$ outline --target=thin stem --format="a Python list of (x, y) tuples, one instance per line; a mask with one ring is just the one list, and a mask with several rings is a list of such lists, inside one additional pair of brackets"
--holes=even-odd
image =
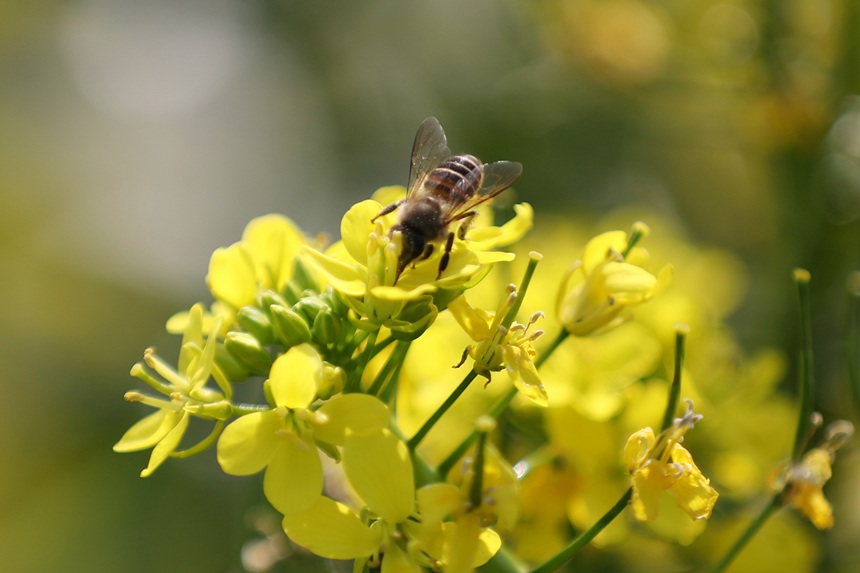
[(860, 414), (860, 371), (858, 371), (858, 337), (858, 299), (860, 299), (860, 271), (855, 271), (849, 279), (849, 296), (847, 318), (848, 322), (847, 329), (845, 353), (846, 358), (848, 381), (854, 401), (856, 412)]
[(409, 441), (407, 445), (410, 451), (413, 451), (420, 443), (433, 426), (436, 424), (441, 417), (455, 402), (477, 376), (477, 373), (473, 370), (470, 371), (459, 385), (445, 401)]
[[(394, 371), (401, 365), (405, 357), (409, 342), (401, 342), (397, 344), (388, 360), (376, 377), (368, 390), (369, 395), (378, 396), (388, 380), (390, 380)], [(389, 339), (381, 344), (386, 345), (393, 339)], [(378, 353), (374, 352), (374, 355)]]
[[(472, 445), (479, 435), (478, 431), (474, 429), (437, 467), (437, 472), (441, 475), (446, 475), (450, 470)], [(493, 406), (489, 409), (485, 415), (496, 419), (510, 404), (517, 395), (517, 391), (516, 387), (511, 387), (505, 394), (501, 396)], [(545, 351), (541, 353), (535, 363), (536, 368), (540, 368), (568, 337), (571, 334), (566, 330), (562, 330)]]
[(630, 501), (632, 494), (632, 488), (628, 488), (612, 508), (605, 513), (594, 525), (575, 539), (567, 546), (554, 556), (536, 568), (531, 571), (531, 573), (551, 573), (561, 567), (572, 558), (604, 529), (626, 508)]
[(754, 536), (771, 515), (782, 506), (782, 499), (780, 493), (773, 497), (769, 503), (749, 526), (745, 532), (740, 536), (718, 564), (711, 570), (711, 573), (720, 573), (733, 561), (740, 552)]
[(793, 461), (798, 461), (801, 457), (811, 431), (811, 419), (814, 397), (813, 361), (810, 297), (809, 289), (810, 274), (805, 270), (797, 268), (794, 272), (794, 279), (798, 289), (800, 312), (800, 328), (801, 339), (799, 353), (799, 386), (800, 404), (797, 428), (792, 455)]
[(537, 265), (543, 256), (536, 253), (532, 252), (522, 281), (517, 290), (518, 294), (515, 301), (502, 321), (502, 325), (509, 325), (513, 323), (521, 307)]
[(680, 324), (676, 326), (676, 335), (674, 369), (674, 374), (672, 382), (670, 386), (667, 405), (661, 425), (660, 432), (664, 432), (672, 425), (678, 402), (680, 396), (682, 373), (685, 357), (685, 340), (690, 328), (685, 325)]
[(373, 354), (375, 344), (378, 334), (378, 330), (375, 330), (370, 333), (365, 341), (365, 347), (359, 358), (356, 362), (356, 366), (348, 383), (344, 391), (348, 393), (358, 391), (361, 385), (361, 378), (363, 373)]
[(213, 429), (207, 437), (202, 440), (196, 445), (181, 451), (175, 451), (169, 455), (170, 457), (179, 458), (187, 458), (202, 452), (210, 447), (217, 439), (221, 434), (225, 424), (225, 421), (219, 420), (215, 425)]
[(469, 501), (472, 508), (477, 508), (481, 506), (483, 495), (483, 478), (485, 458), (484, 451), (486, 443), (487, 432), (482, 431), (480, 433), (474, 459), (473, 472), (473, 476), (469, 494)]

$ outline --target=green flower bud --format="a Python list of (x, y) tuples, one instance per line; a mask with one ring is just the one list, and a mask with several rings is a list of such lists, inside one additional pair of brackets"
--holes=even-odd
[(271, 321), (268, 315), (258, 307), (246, 306), (239, 310), (237, 314), (237, 321), (242, 327), (262, 344), (270, 344), (275, 341), (275, 337)]
[(425, 295), (415, 300), (409, 302), (397, 316), (386, 325), (390, 330), (393, 338), (406, 341), (415, 339), (425, 332), (434, 321), (438, 313), (438, 309), (433, 303), (433, 296)]
[(293, 281), (291, 281), (285, 284), (281, 292), (282, 296), (283, 306), (291, 306), (299, 301), (302, 297), (302, 288)]
[(305, 319), (293, 310), (280, 305), (271, 305), (270, 309), (274, 330), (277, 337), (287, 348), (303, 343), (311, 341), (312, 337), (310, 329)]
[(293, 310), (305, 316), (311, 324), (319, 313), (328, 309), (326, 304), (316, 296), (306, 296), (301, 299), (293, 306)]
[[(268, 309), (273, 305), (279, 305), (285, 307), (291, 306), (292, 305), (283, 297), (274, 291), (270, 290), (266, 290), (259, 295), (259, 305), (263, 310)], [(298, 300), (297, 296), (296, 300)]]
[(230, 332), (226, 335), (225, 342), (225, 346), (228, 352), (241, 364), (248, 368), (249, 371), (255, 374), (262, 375), (268, 373), (273, 361), (267, 350), (263, 347), (259, 340), (251, 334), (242, 332)]
[(324, 345), (330, 344), (335, 342), (340, 338), (343, 329), (340, 321), (328, 307), (326, 310), (317, 314), (313, 322), (312, 333), (315, 340)]
[(250, 370), (244, 365), (238, 361), (233, 356), (222, 344), (217, 344), (215, 354), (215, 363), (221, 370), (226, 378), (231, 381), (236, 382), (247, 380), (251, 375)]

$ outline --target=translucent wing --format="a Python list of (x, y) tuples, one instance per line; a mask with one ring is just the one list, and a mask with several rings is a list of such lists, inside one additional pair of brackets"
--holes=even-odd
[(447, 145), (447, 138), (438, 120), (434, 117), (427, 117), (419, 127), (414, 141), (411, 160), (411, 165), (408, 186), (408, 195), (412, 195), (429, 171), (440, 165), (451, 153)]
[(463, 214), (470, 212), (477, 206), (499, 194), (512, 185), (520, 176), (522, 172), (522, 165), (517, 162), (501, 161), (483, 165), (483, 175), (481, 186), (475, 195), (463, 204), (452, 205), (445, 218), (448, 223), (462, 218)]

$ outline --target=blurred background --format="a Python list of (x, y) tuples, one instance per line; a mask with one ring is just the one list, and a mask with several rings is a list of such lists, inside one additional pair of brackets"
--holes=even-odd
[[(730, 322), (745, 348), (775, 345), (791, 357), (797, 341), (792, 267), (803, 266), (812, 272), (818, 399), (827, 419), (856, 416), (845, 396), (842, 347), (847, 319), (846, 276), (860, 264), (860, 8), (852, 0), (581, 0), (433, 2), (242, 0), (0, 0), (0, 383), (5, 401), (0, 429), (0, 570), (13, 572), (78, 571), (241, 571), (240, 547), (254, 532), (245, 509), (262, 498), (257, 480), (224, 477), (210, 453), (182, 463), (166, 463), (151, 479), (138, 478), (149, 454), (116, 455), (110, 447), (144, 411), (123, 402), (122, 393), (138, 386), (127, 372), (149, 344), (175, 358), (177, 341), (163, 331), (166, 318), (198, 301), (210, 301), (204, 282), (210, 253), (237, 240), (248, 219), (269, 212), (287, 213), (307, 232), (336, 234), (342, 212), (380, 186), (405, 183), (414, 131), (425, 116), (438, 116), (454, 151), (520, 161), (526, 168), (515, 192), (543, 213), (598, 217), (621, 206), (645, 206), (676, 222), (692, 242), (731, 249), (747, 264), (748, 294)], [(835, 532), (821, 540), (827, 550), (819, 571), (857, 571), (857, 528), (839, 526), (842, 509), (837, 501)], [(857, 481), (842, 482), (846, 503), (858, 504)], [(838, 463), (858, 470), (856, 447)]]

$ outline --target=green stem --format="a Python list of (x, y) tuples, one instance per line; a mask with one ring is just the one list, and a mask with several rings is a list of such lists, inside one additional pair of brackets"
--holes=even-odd
[(361, 384), (361, 378), (366, 367), (373, 355), (374, 348), (378, 334), (378, 330), (375, 330), (370, 333), (365, 341), (365, 347), (359, 358), (356, 362), (355, 368), (344, 390), (345, 393), (354, 392), (359, 391)]
[(517, 295), (516, 299), (503, 320), (501, 324), (509, 326), (513, 323), (521, 307), (537, 265), (541, 261), (541, 256), (536, 253), (530, 253), (530, 258), (522, 281), (517, 291)]
[(632, 488), (628, 488), (615, 505), (608, 511), (590, 528), (575, 539), (567, 546), (554, 556), (536, 568), (531, 571), (531, 573), (550, 573), (557, 570), (572, 558), (604, 529), (626, 508), (630, 501), (632, 494)]
[(808, 271), (797, 268), (794, 272), (794, 279), (798, 289), (800, 312), (800, 328), (801, 339), (799, 353), (799, 386), (800, 404), (797, 428), (792, 455), (793, 461), (799, 461), (810, 435), (812, 422), (811, 417), (814, 399), (813, 359), (810, 296), (809, 288), (810, 276)]
[(685, 340), (690, 328), (685, 325), (676, 325), (676, 332), (675, 354), (674, 365), (674, 374), (672, 382), (670, 386), (667, 405), (661, 425), (660, 432), (664, 432), (672, 425), (678, 402), (680, 396), (682, 373), (685, 357)]
[(718, 564), (711, 570), (711, 573), (720, 573), (727, 567), (754, 536), (770, 516), (778, 509), (782, 506), (782, 499), (779, 493), (773, 497), (769, 503), (749, 526), (745, 532), (740, 536)]
[[(374, 396), (378, 396), (388, 380), (390, 380), (394, 371), (399, 369), (400, 366), (405, 358), (406, 352), (409, 346), (409, 342), (399, 341), (395, 347), (391, 355), (386, 363), (374, 380), (367, 393)], [(384, 344), (386, 345), (392, 339), (388, 339)]]
[(470, 371), (459, 385), (445, 401), (409, 441), (407, 445), (410, 451), (413, 451), (420, 443), (433, 426), (436, 424), (441, 417), (455, 402), (477, 376), (477, 373), (473, 370)]
[(858, 339), (858, 307), (857, 302), (860, 297), (860, 271), (855, 271), (849, 279), (849, 296), (847, 317), (848, 323), (847, 327), (845, 355), (846, 357), (848, 381), (854, 401), (856, 412), (860, 414), (860, 371), (858, 371)]
[(225, 424), (224, 420), (219, 420), (215, 425), (213, 429), (208, 436), (195, 445), (182, 451), (175, 451), (170, 454), (170, 457), (177, 458), (187, 458), (198, 454), (212, 446), (221, 434)]
[(483, 478), (485, 458), (484, 453), (486, 443), (487, 433), (481, 431), (474, 458), (473, 471), (473, 476), (469, 494), (469, 501), (471, 508), (475, 509), (481, 507), (483, 496)]
[[(448, 472), (467, 451), (478, 437), (480, 432), (475, 430), (464, 439), (437, 467), (437, 472), (441, 475), (447, 475)], [(493, 406), (489, 409), (485, 415), (496, 419), (510, 404), (517, 395), (517, 391), (516, 387), (511, 387), (505, 394), (501, 396)], [(562, 343), (571, 334), (566, 330), (562, 330), (547, 349), (541, 353), (535, 363), (536, 368), (540, 368), (559, 347)]]

